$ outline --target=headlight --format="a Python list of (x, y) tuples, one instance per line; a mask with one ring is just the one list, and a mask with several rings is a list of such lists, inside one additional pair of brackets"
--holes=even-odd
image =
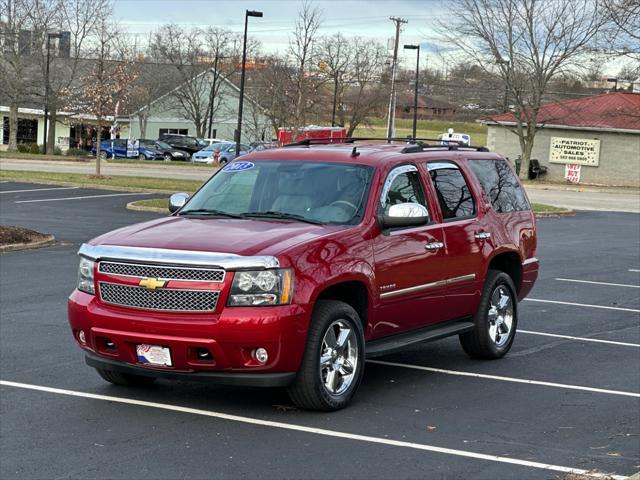
[(228, 301), (228, 306), (251, 306), (274, 305), (283, 305), (290, 304), (293, 290), (293, 274), (292, 270), (286, 269), (277, 269), (273, 270), (251, 271), (241, 271), (235, 273)]
[(94, 262), (84, 257), (81, 257), (79, 266), (78, 275), (78, 282), (77, 289), (83, 292), (91, 294), (95, 294), (94, 277)]

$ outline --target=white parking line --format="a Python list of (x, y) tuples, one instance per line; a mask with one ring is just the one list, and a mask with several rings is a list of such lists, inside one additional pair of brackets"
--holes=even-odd
[(13, 203), (33, 203), (40, 202), (63, 201), (68, 200), (87, 199), (92, 198), (111, 197), (124, 196), (147, 195), (151, 195), (151, 193), (121, 193), (117, 194), (91, 195), (86, 196), (68, 197), (48, 199), (24, 200), (20, 201), (16, 201)]
[(247, 424), (262, 426), (350, 440), (386, 445), (451, 455), (545, 470), (586, 476), (590, 478), (612, 478), (616, 480), (623, 480), (629, 477), (618, 475), (609, 476), (581, 469), (512, 458), (469, 451), (447, 448), (424, 444), (350, 433), (281, 422), (265, 420), (200, 409), (112, 396), (103, 395), (71, 390), (0, 380), (0, 385), (63, 395), (138, 406), (208, 417)]
[(77, 189), (80, 187), (59, 187), (55, 188), (48, 188), (26, 189), (16, 190), (4, 191), (0, 191), (0, 194), (16, 193), (33, 192), (45, 191), (60, 190), (66, 190)]
[(431, 367), (375, 360), (367, 360), (368, 363), (418, 370), (451, 375), (472, 377), (510, 382), (559, 388), (563, 389), (576, 390), (613, 395), (626, 396), (640, 398), (640, 393), (595, 388), (576, 385), (572, 385), (526, 379), (485, 374), (470, 372), (449, 370)]
[(627, 271), (632, 272), (640, 272), (640, 269), (630, 269)]
[(586, 342), (591, 342), (608, 344), (620, 346), (624, 346), (640, 348), (640, 344), (630, 343), (590, 338), (563, 335), (541, 332), (532, 331), (517, 329), (518, 333), (530, 334), (535, 335), (553, 337)]
[(566, 305), (583, 307), (601, 309), (620, 311), (624, 311), (640, 313), (640, 310), (628, 308), (597, 305), (577, 303), (573, 302), (569, 302), (549, 300), (540, 299), (524, 298), (525, 301), (546, 303)]
[(582, 280), (574, 279), (556, 278), (555, 280), (559, 281), (591, 284), (620, 287), (635, 288), (640, 288), (640, 285), (621, 284), (617, 283), (613, 283), (593, 281)]

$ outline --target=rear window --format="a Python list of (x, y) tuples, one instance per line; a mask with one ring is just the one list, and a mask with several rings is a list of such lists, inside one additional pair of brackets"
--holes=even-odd
[(504, 160), (470, 160), (468, 164), (476, 176), (488, 196), (495, 211), (501, 213), (529, 210), (529, 205), (523, 191), (520, 183), (508, 165)]

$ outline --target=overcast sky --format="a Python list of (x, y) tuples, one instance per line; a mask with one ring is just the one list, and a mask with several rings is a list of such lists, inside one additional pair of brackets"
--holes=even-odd
[[(236, 31), (243, 31), (245, 9), (264, 11), (264, 18), (250, 18), (249, 35), (260, 41), (267, 52), (284, 51), (293, 29), (301, 4), (298, 0), (115, 0), (115, 15), (120, 24), (132, 34), (146, 35), (161, 24), (172, 23), (188, 26), (223, 26)], [(450, 14), (441, 0), (325, 0), (312, 2), (322, 11), (323, 21), (320, 34), (331, 34), (340, 32), (348, 36), (357, 35), (374, 39), (386, 44), (395, 35), (394, 24), (388, 17), (395, 16), (405, 18), (409, 22), (403, 26), (400, 43), (420, 43), (422, 48), (421, 56), (427, 61), (441, 62), (440, 57), (432, 53), (437, 49), (429, 23), (436, 17)], [(415, 57), (413, 52), (407, 52), (406, 62), (412, 62)]]

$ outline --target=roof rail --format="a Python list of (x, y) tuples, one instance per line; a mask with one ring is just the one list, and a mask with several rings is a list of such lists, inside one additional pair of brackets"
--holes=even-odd
[[(324, 138), (308, 138), (295, 142), (284, 144), (283, 147), (294, 147), (303, 146), (307, 147), (314, 145), (350, 144), (361, 141), (380, 141), (384, 142), (399, 141), (405, 142), (409, 145), (402, 149), (400, 153), (414, 153), (421, 152), (427, 149), (434, 148), (456, 150), (460, 148), (488, 152), (488, 148), (483, 146), (465, 145), (462, 141), (454, 140), (446, 140), (447, 144), (442, 144), (442, 139), (430, 138), (386, 137), (328, 137)], [(424, 142), (438, 142), (435, 144), (429, 144)]]

